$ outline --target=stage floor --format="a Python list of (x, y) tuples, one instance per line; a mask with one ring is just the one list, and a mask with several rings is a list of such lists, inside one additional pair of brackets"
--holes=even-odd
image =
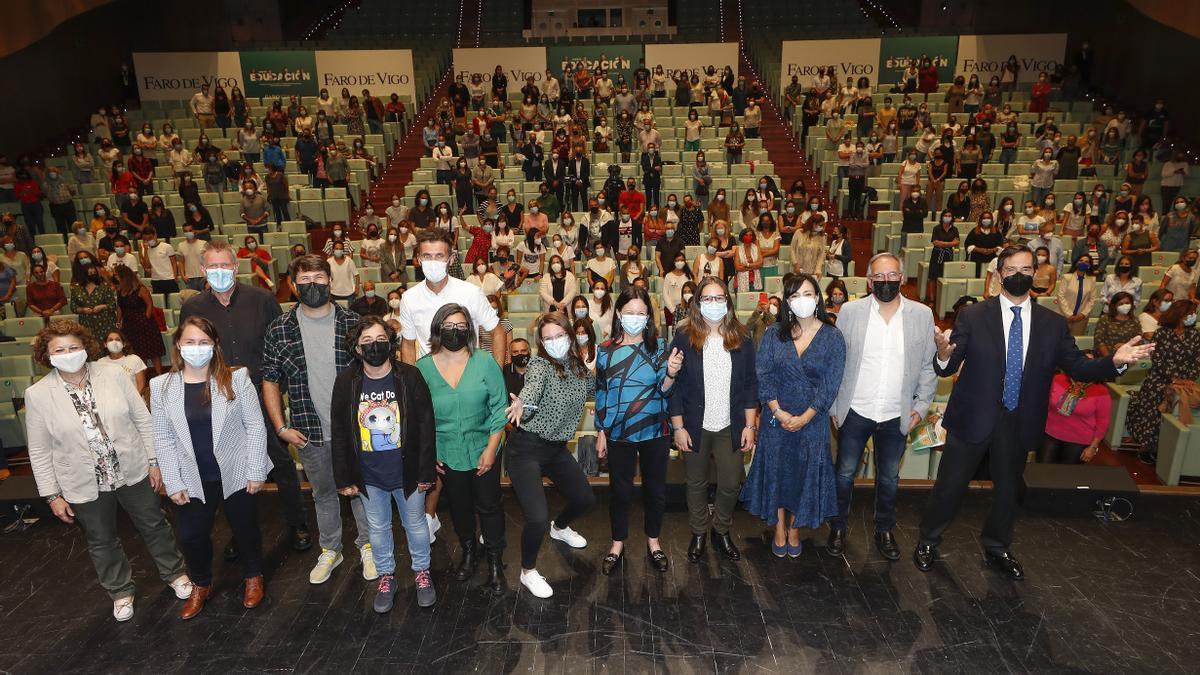
[[(831, 558), (823, 552), (825, 530), (811, 532), (801, 559), (774, 559), (759, 520), (739, 511), (734, 532), (745, 557), (737, 564), (718, 559), (711, 549), (701, 565), (686, 562), (687, 513), (668, 513), (664, 540), (673, 568), (662, 577), (648, 569), (637, 510), (625, 568), (607, 579), (598, 570), (608, 544), (607, 491), (599, 491), (598, 507), (575, 526), (591, 543), (581, 552), (547, 541), (538, 567), (554, 587), (555, 597), (540, 601), (517, 587), (520, 512), (507, 492), (509, 593), (495, 600), (482, 591), (483, 569), (469, 585), (452, 581), (449, 571), (458, 555), (448, 516), (434, 549), (433, 568), (440, 602), (428, 611), (415, 607), (411, 577), (402, 572), (396, 607), (389, 616), (371, 612), (374, 584), (362, 581), (355, 551), (324, 586), (309, 586), (306, 576), (318, 553), (293, 554), (286, 544), (274, 494), (262, 497), (269, 572), (264, 605), (252, 611), (241, 608), (237, 566), (218, 562), (218, 595), (198, 618), (186, 623), (176, 618), (181, 605), (155, 576), (140, 540), (126, 536), (138, 583), (135, 619), (117, 625), (76, 528), (50, 522), (0, 539), (0, 671), (15, 673), (495, 673), (1006, 672), (1195, 672), (1200, 655), (1200, 505), (1195, 498), (1142, 497), (1132, 521), (1105, 525), (1090, 516), (1070, 518), (1028, 515), (1019, 521), (1014, 552), (1026, 566), (1027, 581), (1009, 582), (982, 566), (976, 539), (990, 493), (971, 492), (942, 549), (943, 561), (926, 575), (909, 560), (926, 491), (902, 492), (898, 536), (905, 557), (893, 564), (882, 560), (871, 543), (870, 491), (858, 490), (846, 558)], [(398, 563), (408, 569), (402, 533)], [(222, 522), (216, 541), (222, 545), (229, 534)]]

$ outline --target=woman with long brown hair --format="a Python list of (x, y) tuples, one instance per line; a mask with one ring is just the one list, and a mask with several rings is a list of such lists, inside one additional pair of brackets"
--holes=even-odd
[(121, 328), (127, 338), (132, 352), (139, 356), (157, 375), (162, 372), (161, 360), (165, 353), (162, 337), (153, 315), (153, 301), (150, 290), (140, 280), (134, 271), (123, 265), (117, 265), (115, 269), (117, 300), (122, 322)]
[(215, 326), (202, 316), (190, 316), (174, 332), (170, 371), (151, 380), (150, 389), (155, 442), (166, 492), (176, 507), (181, 547), (193, 580), (192, 592), (179, 617), (186, 620), (198, 615), (213, 592), (212, 547), (211, 533), (217, 509), (222, 508), (240, 552), (238, 559), (245, 581), (242, 605), (249, 609), (259, 605), (263, 597), (263, 555), (255, 496), (266, 480), (269, 469), (264, 422), (256, 390), (246, 368), (231, 369), (224, 358)]
[[(748, 331), (735, 316), (733, 299), (724, 282), (714, 277), (706, 277), (697, 284), (695, 299), (690, 303), (687, 325), (677, 331), (671, 346), (671, 354), (677, 350), (684, 355), (668, 405), (675, 445), (684, 453), (687, 470), (687, 499), (692, 537), (688, 550), (689, 561), (697, 562), (704, 556), (706, 537), (711, 526), (715, 548), (731, 560), (740, 560), (740, 552), (730, 537), (729, 529), (743, 479), (744, 453), (753, 449), (757, 432), (758, 388), (755, 364), (755, 348)], [(714, 514), (710, 516), (708, 505), (708, 479), (710, 456), (716, 467), (717, 485)]]
[[(510, 434), (506, 451), (506, 464), (514, 491), (525, 515), (525, 523), (521, 538), (522, 569), (520, 582), (536, 597), (549, 598), (554, 590), (536, 569), (537, 556), (545, 533), (573, 548), (586, 548), (587, 540), (568, 526), (572, 521), (592, 507), (595, 499), (585, 473), (567, 450), (566, 442), (574, 437), (586, 402), (595, 393), (595, 382), (581, 356), (571, 325), (562, 313), (548, 313), (538, 316), (532, 333), (538, 354), (530, 360), (525, 375), (525, 383), (520, 395), (510, 395), (512, 402), (507, 411), (508, 418), (516, 427)], [(549, 476), (566, 501), (562, 511), (551, 521), (542, 482), (542, 475)]]

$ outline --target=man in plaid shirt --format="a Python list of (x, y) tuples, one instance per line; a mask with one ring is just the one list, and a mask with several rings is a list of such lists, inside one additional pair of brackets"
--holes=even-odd
[[(280, 440), (297, 448), (313, 493), (322, 553), (310, 574), (310, 584), (323, 584), (343, 560), (340, 503), (333, 474), (330, 441), (331, 396), (336, 375), (349, 366), (353, 357), (346, 344), (346, 334), (360, 321), (360, 316), (330, 301), (330, 264), (320, 256), (308, 255), (293, 259), (289, 271), (293, 292), (300, 301), (292, 310), (274, 320), (266, 331), (262, 368), (264, 401), (273, 427)], [(378, 577), (369, 543), (367, 519), (359, 496), (350, 499), (357, 530), (355, 542), (361, 553), (364, 579), (372, 580)], [(285, 422), (281, 388), (286, 383), (291, 423)]]

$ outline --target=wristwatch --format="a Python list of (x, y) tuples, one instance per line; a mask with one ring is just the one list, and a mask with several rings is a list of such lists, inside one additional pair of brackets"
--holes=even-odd
[(683, 431), (684, 429), (685, 428), (681, 426), (679, 427), (672, 426), (672, 431), (674, 432)]
[(62, 496), (60, 492), (46, 497), (45, 496), (45, 500), (47, 504), (51, 503), (55, 501)]
[(148, 464), (150, 468), (157, 468), (159, 465), (158, 460), (155, 458), (151, 458), (148, 460)]
[(276, 435), (279, 436), (283, 433), (291, 429), (291, 427), (285, 424), (280, 427), (276, 430)]

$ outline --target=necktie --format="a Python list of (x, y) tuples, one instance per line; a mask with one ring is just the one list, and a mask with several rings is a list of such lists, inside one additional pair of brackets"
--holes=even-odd
[(1083, 275), (1077, 276), (1078, 285), (1077, 296), (1073, 312), (1073, 315), (1077, 315), (1081, 307), (1085, 287)]
[(1018, 404), (1022, 377), (1023, 331), (1021, 311), (1020, 307), (1011, 307), (1014, 315), (1009, 331), (1003, 395), (1003, 404), (1010, 411), (1015, 410)]

